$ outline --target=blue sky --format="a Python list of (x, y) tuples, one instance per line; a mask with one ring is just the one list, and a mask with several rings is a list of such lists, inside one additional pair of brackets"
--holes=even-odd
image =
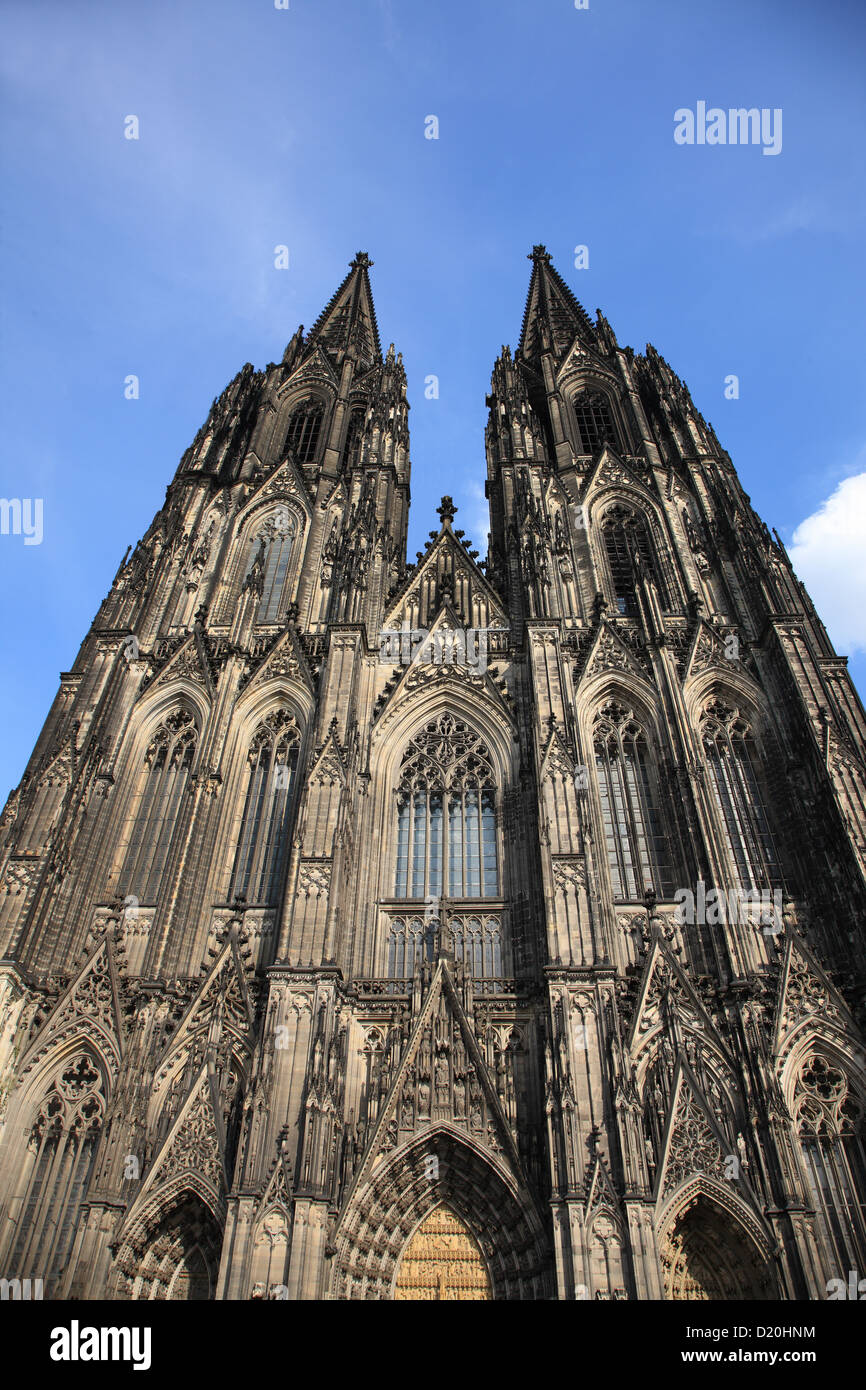
[[(310, 327), (358, 249), (368, 250), (381, 337), (403, 352), (408, 375), (413, 466), (410, 559), (434, 523), (438, 496), (448, 490), (461, 508), (457, 523), (483, 542), (484, 398), (500, 345), (517, 343), (534, 242), (544, 242), (587, 310), (602, 308), (623, 344), (654, 344), (684, 379), (732, 457), (760, 515), (780, 532), (862, 689), (866, 684), (866, 449), (863, 267), (866, 7), (858, 0), (727, 0), (593, 0), (580, 12), (570, 0), (366, 0), (294, 0), (282, 11), (269, 0), (149, 0), (144, 6), (57, 0), (4, 1), (2, 22), (2, 319), (3, 497), (43, 498), (43, 543), (0, 535), (0, 601), (5, 656), (0, 669), (0, 802), (19, 778), (57, 687), (58, 671), (68, 669), (126, 548), (144, 532), (211, 401), (242, 365), (276, 361), (300, 321)], [(783, 151), (674, 144), (674, 111), (697, 104), (783, 109)], [(274, 269), (275, 245), (289, 245), (290, 269)], [(124, 117), (139, 116), (140, 140), (124, 139)], [(140, 400), (124, 399), (124, 378), (140, 377)], [(573, 268), (574, 246), (589, 246), (589, 269)], [(424, 399), (424, 378), (439, 376), (439, 400)], [(740, 399), (724, 399), (727, 375), (739, 376)], [(424, 139), (426, 116), (439, 117), (439, 140)]]

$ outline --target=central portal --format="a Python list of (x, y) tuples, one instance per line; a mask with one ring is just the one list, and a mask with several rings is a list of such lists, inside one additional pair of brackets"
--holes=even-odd
[(483, 1256), (476, 1240), (461, 1219), (448, 1207), (440, 1205), (427, 1216), (415, 1232), (404, 1251), (396, 1280), (394, 1298), (399, 1301), (416, 1300), (492, 1300), (491, 1282)]

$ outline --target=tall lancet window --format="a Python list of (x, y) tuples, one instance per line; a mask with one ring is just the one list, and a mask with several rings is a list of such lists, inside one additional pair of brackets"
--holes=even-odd
[(724, 832), (732, 866), (742, 889), (758, 889), (783, 887), (782, 874), (765, 808), (757, 773), (758, 761), (750, 726), (737, 709), (716, 700), (706, 708), (700, 725), (710, 787)]
[(397, 797), (397, 858), (395, 896), (401, 899), (498, 897), (499, 881), (495, 823), (495, 781), (488, 750), (478, 735), (465, 723), (445, 713), (415, 737), (404, 755)]
[(273, 904), (279, 891), (287, 855), (291, 798), (297, 763), (300, 735), (296, 720), (284, 711), (276, 711), (266, 717), (254, 736), (249, 749), (243, 813), (239, 839), (232, 874), (231, 897), (242, 896), (251, 904)]
[(607, 860), (615, 899), (623, 901), (641, 900), (650, 889), (662, 900), (673, 896), (673, 876), (669, 843), (662, 820), (655, 767), (650, 757), (645, 733), (631, 711), (612, 699), (606, 703), (597, 716), (593, 733), (594, 752), (604, 831)]
[(316, 459), (324, 414), (324, 404), (311, 398), (304, 401), (293, 411), (289, 423), (286, 444), (299, 464), (312, 464)]
[(245, 583), (255, 581), (260, 590), (260, 597), (256, 613), (256, 623), (279, 623), (285, 616), (288, 597), (286, 585), (294, 542), (294, 521), (287, 508), (283, 508), (274, 516), (269, 518), (251, 541)]
[(85, 1052), (63, 1061), (46, 1089), (29, 1135), (22, 1202), (15, 1228), (15, 1238), (4, 1260), (11, 1277), (44, 1279), (44, 1293), (56, 1297), (59, 1281), (72, 1248), (79, 1206), (85, 1194), (105, 1108), (101, 1076), (91, 1057)]
[[(866, 1259), (866, 1207), (863, 1194), (866, 1190), (866, 1153), (863, 1110), (859, 1097), (853, 1094), (846, 1072), (832, 1057), (817, 1047), (806, 1058), (800, 1070), (795, 1090), (794, 1113), (812, 1199), (830, 1256), (843, 1282), (851, 1268), (863, 1270)], [(812, 1001), (820, 1013), (823, 1001), (817, 997)], [(807, 977), (803, 982), (809, 994)]]
[(156, 903), (161, 887), (172, 839), (187, 787), (197, 741), (197, 732), (193, 716), (188, 710), (178, 709), (160, 725), (145, 754), (129, 841), (120, 877), (119, 890), (123, 896), (133, 895), (142, 903)]
[(423, 910), (404, 910), (391, 918), (388, 943), (388, 975), (408, 979), (422, 961), (434, 959), (436, 945), (447, 931), (449, 949), (474, 977), (501, 978), (504, 969), (501, 913), (494, 902), (473, 907), (464, 900), (497, 899), (501, 893), (496, 831), (496, 785), (489, 751), (479, 736), (465, 723), (446, 713), (433, 720), (412, 740), (403, 757), (396, 799), (397, 831), (395, 897), (428, 904)]
[(351, 468), (359, 461), (362, 437), (366, 413), (366, 409), (362, 406), (352, 408), (348, 424), (343, 454), (343, 465), (346, 469)]
[(667, 591), (656, 563), (653, 547), (645, 519), (623, 507), (615, 507), (605, 515), (602, 525), (602, 531), (617, 612), (626, 617), (638, 616), (637, 580), (642, 571), (652, 579), (658, 592), (662, 609), (669, 607)]
[(619, 443), (613, 422), (609, 401), (604, 392), (594, 392), (586, 390), (574, 397), (573, 404), (579, 432), (579, 451), (583, 454), (594, 454), (605, 441), (615, 446)]

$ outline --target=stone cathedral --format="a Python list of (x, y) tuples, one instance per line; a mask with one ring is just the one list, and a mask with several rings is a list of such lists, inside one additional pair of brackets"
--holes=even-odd
[(310, 331), (297, 330), (279, 364), (244, 368), (214, 402), (146, 535), (123, 561), (59, 693), (0, 826), (0, 1273), (53, 1299), (351, 1300), (818, 1299), (866, 1272), (866, 1085), (862, 1027), (866, 990), (866, 719), (858, 696), (780, 542), (753, 511), (728, 455), (663, 357), (622, 347), (601, 312), (593, 322), (538, 245), (517, 349), (503, 348), (492, 370), (486, 443), (490, 552), (480, 560), (444, 496), (426, 548), (408, 563), (409, 409), (401, 354), (381, 350), (366, 254), (362, 252)]

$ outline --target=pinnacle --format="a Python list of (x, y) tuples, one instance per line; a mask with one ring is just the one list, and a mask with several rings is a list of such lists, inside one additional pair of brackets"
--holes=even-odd
[(450, 526), (458, 509), (454, 504), (450, 496), (443, 496), (441, 500), (441, 505), (436, 510), (441, 519), (443, 526), (451, 527)]

